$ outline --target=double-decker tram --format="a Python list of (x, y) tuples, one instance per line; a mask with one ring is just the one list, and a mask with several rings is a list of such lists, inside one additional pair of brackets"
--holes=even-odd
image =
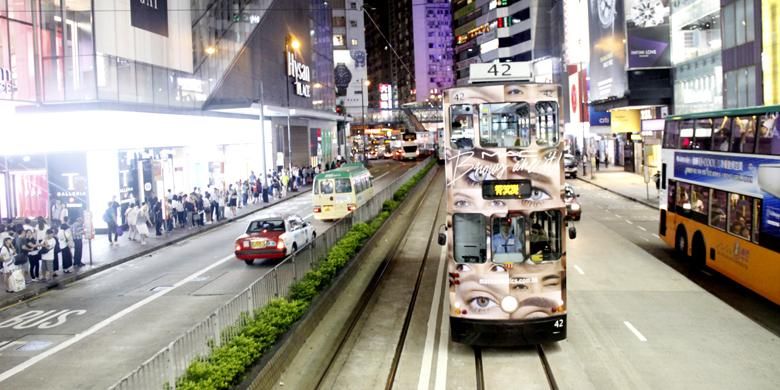
[(780, 119), (780, 106), (765, 106), (672, 116), (667, 117), (662, 152), (659, 236), (671, 247), (698, 266), (710, 268), (780, 305)]
[[(443, 101), (445, 132), (447, 223), (439, 238), (439, 243), (446, 246), (448, 263), (450, 328), (453, 341), (476, 346), (512, 346), (534, 344), (565, 339), (567, 326), (566, 285), (566, 208), (563, 198), (563, 149), (560, 110), (560, 89), (559, 85), (511, 82), (452, 88), (445, 92)], [(568, 235), (573, 239), (577, 232), (571, 227)]]

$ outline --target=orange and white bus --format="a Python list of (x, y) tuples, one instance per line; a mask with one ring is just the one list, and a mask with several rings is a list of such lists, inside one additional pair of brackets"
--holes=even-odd
[(661, 192), (659, 233), (662, 239), (685, 258), (689, 258), (697, 265), (713, 269), (774, 302), (780, 305), (780, 123), (777, 119), (780, 114), (780, 106), (767, 106), (674, 116), (666, 118), (661, 170)]

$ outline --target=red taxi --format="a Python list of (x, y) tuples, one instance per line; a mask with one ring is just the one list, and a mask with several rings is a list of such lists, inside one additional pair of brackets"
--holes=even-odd
[(245, 233), (236, 238), (234, 248), (236, 257), (250, 265), (257, 259), (282, 259), (301, 248), (313, 242), (316, 237), (316, 233), (313, 226), (296, 215), (285, 217), (271, 217), (255, 220), (250, 223)]

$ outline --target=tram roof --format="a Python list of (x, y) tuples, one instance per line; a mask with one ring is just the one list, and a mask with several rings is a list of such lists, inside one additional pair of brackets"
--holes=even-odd
[(727, 116), (731, 117), (736, 116), (755, 115), (770, 112), (780, 112), (780, 105), (769, 105), (767, 106), (758, 106), (741, 108), (727, 109), (705, 112), (694, 113), (678, 115), (671, 115), (666, 118), (668, 120), (684, 120), (693, 119), (714, 118), (723, 116)]

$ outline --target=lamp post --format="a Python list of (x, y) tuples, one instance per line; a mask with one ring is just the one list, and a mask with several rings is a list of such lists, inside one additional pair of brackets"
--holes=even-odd
[(367, 137), (366, 132), (367, 128), (366, 121), (365, 104), (365, 100), (364, 96), (366, 91), (364, 91), (363, 87), (369, 87), (371, 83), (370, 80), (360, 79), (361, 89), (361, 110), (362, 114), (363, 136), (363, 160), (365, 165), (368, 166), (368, 161), (366, 151)]
[[(300, 48), (300, 42), (292, 34), (288, 34), (285, 39), (285, 73), (287, 73), (285, 85), (286, 85), (287, 115), (287, 126), (288, 148), (288, 166), (291, 167), (292, 159), (291, 130), (290, 106), (289, 77), (289, 55), (291, 54), (294, 56), (296, 51)], [(291, 53), (290, 48), (294, 51)]]

